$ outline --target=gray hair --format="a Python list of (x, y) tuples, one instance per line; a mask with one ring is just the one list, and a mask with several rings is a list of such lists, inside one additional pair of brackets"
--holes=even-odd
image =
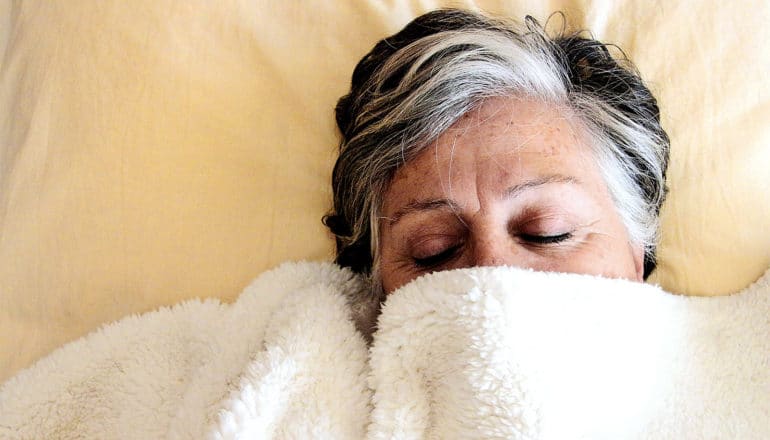
[(613, 59), (604, 43), (576, 34), (551, 38), (533, 18), (527, 17), (523, 25), (490, 18), (466, 11), (449, 9), (431, 12), (417, 18), (398, 33), (381, 41), (360, 61), (353, 74), (351, 92), (340, 99), (336, 111), (338, 125), (342, 134), (340, 153), (333, 172), (334, 210), (323, 220), (337, 238), (337, 263), (378, 280), (378, 242), (379, 214), (383, 195), (396, 170), (420, 153), (463, 115), (477, 107), (486, 99), (505, 96), (525, 97), (570, 109), (584, 125), (593, 142), (593, 152), (619, 214), (633, 243), (644, 247), (645, 255), (645, 279), (654, 268), (660, 209), (666, 194), (665, 175), (668, 161), (669, 139), (661, 126), (658, 104), (629, 61)]

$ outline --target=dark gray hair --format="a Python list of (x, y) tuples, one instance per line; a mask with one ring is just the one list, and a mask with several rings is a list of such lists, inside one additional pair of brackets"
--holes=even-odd
[(460, 10), (446, 9), (428, 13), (417, 18), (396, 34), (380, 41), (358, 64), (353, 73), (351, 91), (338, 101), (335, 117), (342, 136), (339, 156), (333, 171), (334, 209), (323, 219), (336, 238), (338, 264), (376, 279), (378, 270), (378, 226), (382, 197), (396, 170), (417, 155), (462, 116), (489, 98), (505, 96), (525, 97), (568, 108), (582, 121), (593, 140), (594, 154), (614, 202), (633, 243), (644, 247), (644, 278), (655, 268), (660, 209), (666, 195), (665, 176), (668, 160), (669, 138), (661, 126), (657, 102), (630, 62), (623, 56), (618, 60), (611, 55), (608, 46), (578, 33), (549, 37), (536, 20), (528, 16), (523, 25)]

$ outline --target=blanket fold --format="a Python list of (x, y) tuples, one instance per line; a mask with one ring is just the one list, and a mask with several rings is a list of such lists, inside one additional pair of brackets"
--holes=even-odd
[(648, 285), (576, 275), (539, 273), (497, 268), (481, 268), (433, 274), (419, 279), (390, 298), (384, 306), (371, 356), (371, 383), (375, 404), (369, 433), (372, 438), (525, 438), (548, 439), (581, 438), (595, 439), (770, 438), (770, 341), (768, 276), (739, 295), (717, 298), (695, 298), (672, 295)]
[(35, 438), (252, 438), (417, 439), (422, 438), (603, 439), (770, 438), (770, 271), (744, 291), (728, 297), (698, 298), (672, 295), (650, 285), (571, 274), (542, 273), (513, 268), (476, 268), (437, 273), (416, 280), (387, 297), (370, 348), (356, 328), (355, 300), (365, 291), (362, 282), (348, 271), (326, 263), (288, 263), (258, 277), (233, 304), (192, 301), (144, 315), (129, 317), (65, 346), (0, 387), (0, 438), (28, 439)]

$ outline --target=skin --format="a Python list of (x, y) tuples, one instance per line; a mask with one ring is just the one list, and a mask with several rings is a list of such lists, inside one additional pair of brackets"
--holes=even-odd
[(380, 269), (384, 292), (389, 293), (421, 275), (435, 271), (478, 266), (517, 266), (542, 271), (570, 272), (641, 281), (643, 273), (643, 247), (632, 244), (596, 163), (579, 120), (567, 110), (539, 102), (509, 97), (489, 100), (460, 119), (428, 148), (397, 171), (384, 196), (380, 224)]

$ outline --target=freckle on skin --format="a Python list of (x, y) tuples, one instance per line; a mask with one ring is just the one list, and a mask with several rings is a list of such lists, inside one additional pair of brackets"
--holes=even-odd
[[(596, 216), (595, 227), (580, 226), (588, 232), (569, 258), (557, 259), (545, 255), (539, 260), (511, 260), (514, 264), (536, 269), (633, 278), (632, 269), (637, 273), (642, 253), (627, 243), (626, 233), (613, 205), (601, 176), (594, 167), (594, 158), (587, 145), (591, 139), (578, 117), (558, 113), (552, 116), (536, 103), (524, 102), (504, 115), (493, 109), (482, 109), (463, 116), (464, 122), (453, 127), (416, 159), (398, 170), (384, 196), (383, 213), (388, 216), (400, 206), (426, 198), (449, 197), (460, 206), (459, 212), (473, 219), (466, 228), (475, 227), (474, 233), (495, 231), (501, 234), (493, 236), (478, 235), (485, 240), (494, 240), (484, 248), (490, 252), (499, 250), (500, 237), (508, 237), (507, 230), (493, 228), (507, 223), (509, 213), (498, 197), (487, 197), (491, 194), (501, 194), (506, 187), (536, 175), (559, 174), (578, 176), (585, 190), (574, 190), (585, 197), (591, 213), (583, 213), (584, 208), (574, 207), (576, 214)], [(396, 235), (386, 222), (381, 232), (382, 256), (381, 267), (383, 286), (388, 292), (422, 273), (416, 269), (405, 270), (403, 261), (410, 261), (410, 251), (399, 244), (410, 238), (408, 226)], [(476, 264), (471, 260), (460, 260), (458, 267)], [(451, 189), (446, 182), (450, 167), (452, 184)], [(513, 258), (517, 255), (500, 253), (502, 257)]]

